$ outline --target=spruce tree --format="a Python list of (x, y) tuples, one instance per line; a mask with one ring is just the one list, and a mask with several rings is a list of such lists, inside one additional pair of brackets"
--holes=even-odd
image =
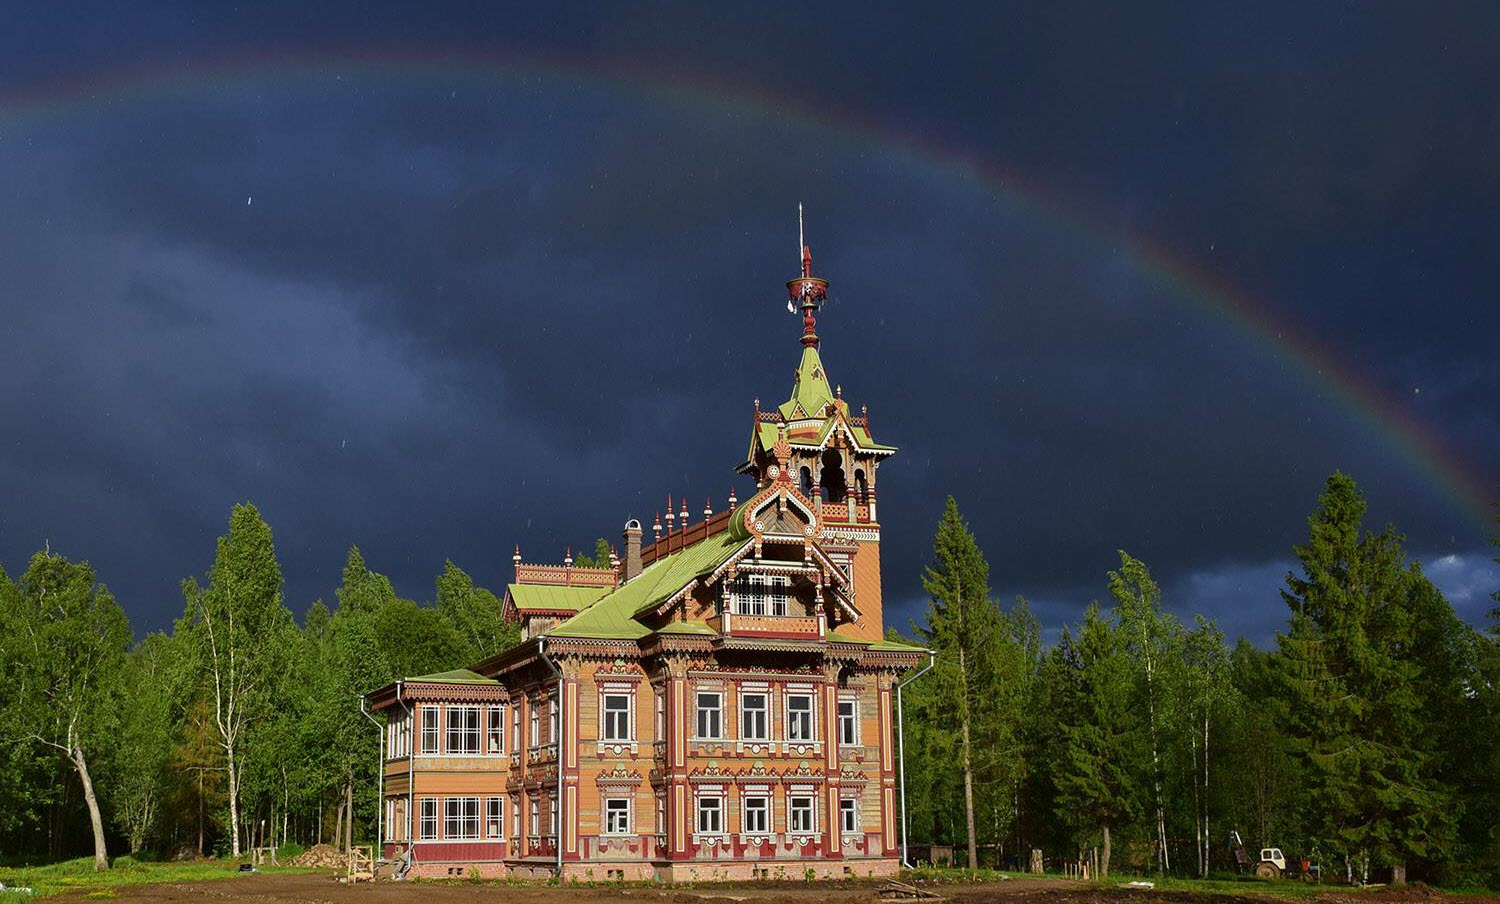
[(962, 775), (964, 827), (970, 869), (978, 868), (975, 792), (975, 773), (981, 759), (987, 761), (994, 747), (988, 743), (993, 726), (991, 701), (997, 689), (995, 650), (1002, 633), (1001, 615), (989, 596), (989, 568), (952, 496), (948, 498), (934, 538), (934, 557), (923, 576), (923, 585), (930, 598), (923, 638), (938, 655), (931, 690), (951, 705), (959, 767)]
[(1338, 472), (1330, 478), (1309, 523), (1309, 541), (1295, 549), (1303, 574), (1289, 574), (1282, 596), (1292, 613), (1287, 633), (1278, 636), (1279, 660), (1294, 747), (1306, 767), (1313, 825), (1320, 839), (1347, 856), (1350, 870), (1372, 858), (1391, 864), (1401, 877), (1408, 858), (1440, 859), (1452, 837), (1453, 814), (1448, 794), (1433, 780), (1430, 751), (1423, 740), (1421, 666), (1411, 654), (1418, 635), (1413, 597), (1427, 591), (1404, 562), (1399, 538), (1389, 526), (1379, 534), (1361, 532), (1366, 505), (1353, 480)]
[(1113, 831), (1136, 817), (1140, 807), (1139, 777), (1144, 771), (1138, 714), (1131, 708), (1132, 686), (1130, 667), (1124, 652), (1119, 630), (1102, 614), (1097, 604), (1090, 604), (1076, 641), (1065, 635), (1068, 646), (1061, 655), (1069, 673), (1060, 698), (1058, 716), (1064, 742), (1061, 762), (1056, 764), (1056, 815), (1079, 828), (1081, 838), (1096, 829), (1101, 846), (1100, 879), (1108, 875), (1111, 860)]

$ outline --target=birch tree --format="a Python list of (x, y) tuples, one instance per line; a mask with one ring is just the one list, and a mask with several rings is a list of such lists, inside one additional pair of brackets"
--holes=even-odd
[(1166, 695), (1161, 673), (1164, 665), (1172, 660), (1179, 650), (1180, 630), (1176, 620), (1162, 611), (1160, 590), (1145, 564), (1120, 550), (1121, 569), (1109, 573), (1109, 589), (1116, 602), (1124, 646), (1140, 673), (1141, 691), (1147, 715), (1146, 741), (1150, 752), (1150, 775), (1155, 822), (1155, 841), (1158, 870), (1164, 874), (1170, 871), (1160, 731), (1163, 705)]
[(122, 676), (130, 633), (125, 614), (86, 562), (72, 563), (59, 555), (46, 551), (35, 554), (18, 583), (5, 594), (17, 605), (8, 625), (15, 652), (20, 654), (6, 692), (10, 700), (4, 720), (13, 741), (32, 742), (61, 753), (80, 782), (92, 833), (95, 870), (109, 869), (103, 819), (91, 767), (106, 742), (118, 710)]
[(251, 503), (234, 505), (228, 534), (218, 539), (216, 557), (205, 589), (192, 577), (182, 583), (187, 608), (177, 631), (187, 638), (209, 701), (218, 742), (223, 752), (227, 785), (232, 857), (242, 853), (240, 784), (243, 748), (249, 727), (263, 714), (269, 689), (279, 669), (279, 633), (292, 620), (281, 599), (282, 576), (275, 555), (270, 527)]

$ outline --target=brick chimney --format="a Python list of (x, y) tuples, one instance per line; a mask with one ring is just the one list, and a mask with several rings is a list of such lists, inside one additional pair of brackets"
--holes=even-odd
[(625, 525), (623, 532), (624, 555), (623, 560), (622, 582), (628, 582), (641, 573), (642, 569), (641, 555), (642, 529), (640, 522), (635, 519), (630, 519)]

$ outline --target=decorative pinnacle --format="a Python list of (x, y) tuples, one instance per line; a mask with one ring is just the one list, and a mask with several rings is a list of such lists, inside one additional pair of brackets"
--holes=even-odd
[(804, 345), (816, 347), (819, 341), (815, 331), (815, 313), (826, 301), (828, 284), (826, 280), (813, 276), (810, 248), (805, 242), (803, 226), (802, 206), (799, 202), (799, 244), (801, 255), (801, 276), (788, 282), (788, 309), (795, 314), (799, 306), (803, 314), (804, 332), (801, 340)]
[(736, 491), (732, 485), (728, 499), (728, 504), (731, 510), (736, 507), (738, 501)]
[(514, 550), (513, 560), (518, 566), (521, 561), (521, 554), (518, 542)]
[(565, 548), (565, 554), (564, 563), (566, 567), (571, 567), (573, 563), (573, 559), (570, 546)]
[(713, 514), (711, 502), (711, 499), (706, 498), (705, 502), (704, 515), (705, 519), (710, 518)]
[(688, 524), (689, 516), (685, 494), (681, 499), (680, 523), (684, 527)]

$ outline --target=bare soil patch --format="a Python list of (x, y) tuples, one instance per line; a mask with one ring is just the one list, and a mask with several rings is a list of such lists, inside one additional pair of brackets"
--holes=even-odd
[[(145, 885), (119, 889), (118, 898), (131, 904), (433, 904), (741, 904), (877, 904), (879, 881), (860, 880), (817, 883), (777, 882), (706, 884), (693, 887), (582, 887), (453, 882), (388, 882), (343, 885), (328, 875), (255, 875), (210, 882)], [(1421, 885), (1357, 892), (1333, 887), (1315, 896), (1293, 899), (1248, 891), (1243, 894), (1208, 893), (1093, 887), (1060, 879), (1024, 877), (1001, 882), (926, 884), (954, 904), (1303, 904), (1500, 904), (1500, 897), (1449, 895)]]

